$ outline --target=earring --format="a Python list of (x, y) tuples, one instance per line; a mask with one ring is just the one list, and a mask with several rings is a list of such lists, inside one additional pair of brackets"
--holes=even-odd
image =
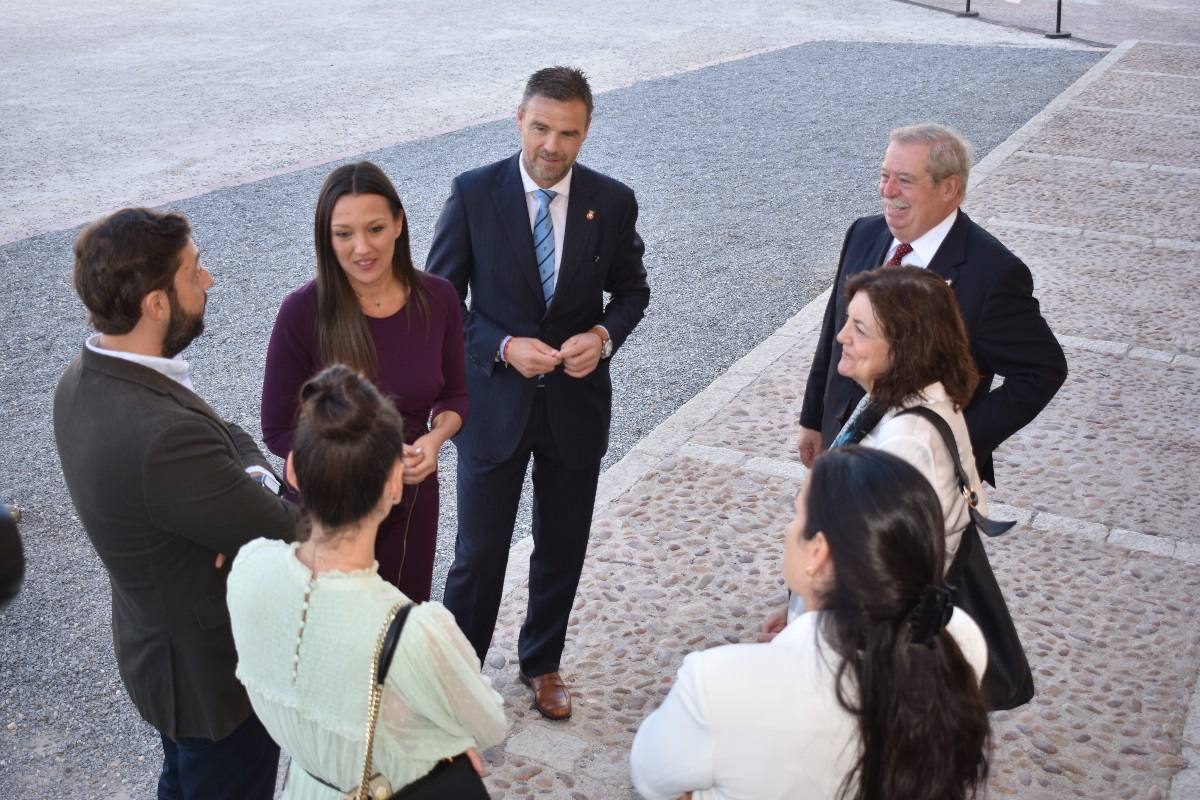
[(812, 568), (808, 568), (804, 570), (807, 577), (812, 578), (814, 575), (814, 571)]

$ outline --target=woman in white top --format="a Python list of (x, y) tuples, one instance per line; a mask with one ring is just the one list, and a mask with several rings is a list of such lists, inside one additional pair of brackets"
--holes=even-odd
[[(408, 598), (379, 576), (374, 547), (378, 526), (401, 497), (403, 488), (402, 423), (396, 409), (364, 378), (342, 365), (333, 365), (313, 378), (301, 390), (301, 413), (287, 467), (289, 481), (302, 489), (312, 533), (296, 545), (258, 539), (239, 550), (229, 578), (227, 598), (238, 657), (237, 675), (247, 689), (254, 710), (271, 735), (291, 757), (284, 799), (338, 800), (358, 784), (362, 767), (370, 672), (379, 633), (391, 607)], [(419, 780), (463, 780), (473, 793), (453, 796), (486, 796), (475, 751), (501, 742), (507, 729), (501, 699), (480, 672), (479, 661), (449, 612), (437, 602), (420, 604), (409, 613), (387, 675), (373, 748), (374, 767), (398, 790)]]
[(951, 453), (932, 423), (914, 414), (899, 413), (918, 404), (935, 412), (948, 423), (957, 444), (959, 457), (977, 497), (979, 513), (986, 515), (986, 499), (978, 475), (964, 412), (980, 380), (971, 352), (965, 328), (953, 290), (935, 272), (911, 267), (884, 267), (854, 276), (847, 283), (847, 320), (836, 338), (844, 346), (837, 372), (856, 381), (867, 393), (830, 447), (856, 443), (890, 452), (913, 464), (929, 481), (939, 496), (946, 525), (946, 568), (950, 566), (964, 531), (971, 523), (968, 504), (960, 489)]
[[(854, 379), (867, 392), (831, 445), (831, 449), (858, 443), (895, 454), (917, 468), (933, 486), (941, 502), (946, 543), (945, 570), (949, 570), (965, 530), (971, 523), (969, 507), (961, 491), (952, 456), (940, 434), (926, 418), (899, 412), (920, 405), (932, 410), (946, 421), (954, 435), (960, 459), (975, 493), (979, 514), (987, 515), (987, 499), (978, 474), (963, 411), (980, 381), (955, 295), (949, 286), (933, 271), (910, 267), (883, 267), (853, 276), (847, 283), (847, 320), (836, 337), (844, 347), (837, 369), (839, 374)], [(770, 616), (761, 626), (759, 640), (766, 641), (803, 610), (800, 597), (792, 594), (787, 607)]]
[(986, 646), (975, 622), (950, 606), (950, 592), (942, 582), (944, 551), (939, 503), (927, 481), (907, 463), (882, 451), (851, 446), (824, 454), (816, 460), (785, 534), (783, 574), (790, 589), (804, 598), (806, 610), (769, 643), (729, 645), (687, 655), (665, 703), (641, 724), (630, 755), (633, 786), (649, 800), (671, 800), (689, 792), (695, 800), (757, 798), (953, 800), (972, 796), (987, 778), (988, 719), (978, 685), (986, 663)]

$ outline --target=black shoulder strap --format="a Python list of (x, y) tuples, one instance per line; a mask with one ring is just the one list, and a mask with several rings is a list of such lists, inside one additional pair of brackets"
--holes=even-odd
[(409, 603), (400, 609), (390, 624), (381, 649), (376, 675), (376, 680), (379, 685), (383, 685), (409, 613), (417, 603)]
[(950, 453), (959, 483), (960, 490), (967, 501), (970, 517), (981, 532), (993, 537), (1005, 533), (1015, 525), (1016, 521), (1007, 521), (991, 520), (984, 516), (977, 510), (978, 496), (971, 486), (969, 478), (962, 464), (955, 436), (949, 425), (943, 417), (927, 407), (921, 406), (914, 406), (898, 412), (896, 416), (911, 414), (919, 416), (927, 421), (937, 430)]

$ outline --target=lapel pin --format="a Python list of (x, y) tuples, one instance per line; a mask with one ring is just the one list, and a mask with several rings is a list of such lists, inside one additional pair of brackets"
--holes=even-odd
[(585, 218), (589, 221), (594, 220), (596, 216), (594, 210), (589, 209), (586, 213)]

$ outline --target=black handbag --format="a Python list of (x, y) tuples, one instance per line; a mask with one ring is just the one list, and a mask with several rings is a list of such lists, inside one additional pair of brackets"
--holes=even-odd
[(979, 535), (979, 530), (991, 538), (1007, 532), (1016, 523), (990, 520), (977, 511), (978, 498), (961, 463), (955, 437), (946, 420), (928, 408), (916, 406), (896, 414), (915, 414), (930, 422), (939, 433), (951, 454), (962, 493), (967, 502), (972, 522), (963, 533), (958, 549), (946, 575), (946, 583), (955, 588), (955, 605), (968, 613), (980, 628), (987, 644), (987, 665), (982, 683), (984, 699), (989, 710), (1007, 710), (1023, 705), (1031, 700), (1035, 692), (1031, 669), (1002, 592), (998, 584)]
[(346, 800), (489, 800), (490, 796), (482, 780), (464, 753), (441, 760), (430, 772), (397, 791), (393, 791), (387, 778), (380, 773), (372, 773), (373, 745), (380, 704), (387, 674), (408, 615), (415, 603), (398, 603), (390, 609), (378, 640), (372, 665), (362, 778), (357, 786), (347, 792), (309, 772), (308, 774), (320, 783), (344, 794)]

